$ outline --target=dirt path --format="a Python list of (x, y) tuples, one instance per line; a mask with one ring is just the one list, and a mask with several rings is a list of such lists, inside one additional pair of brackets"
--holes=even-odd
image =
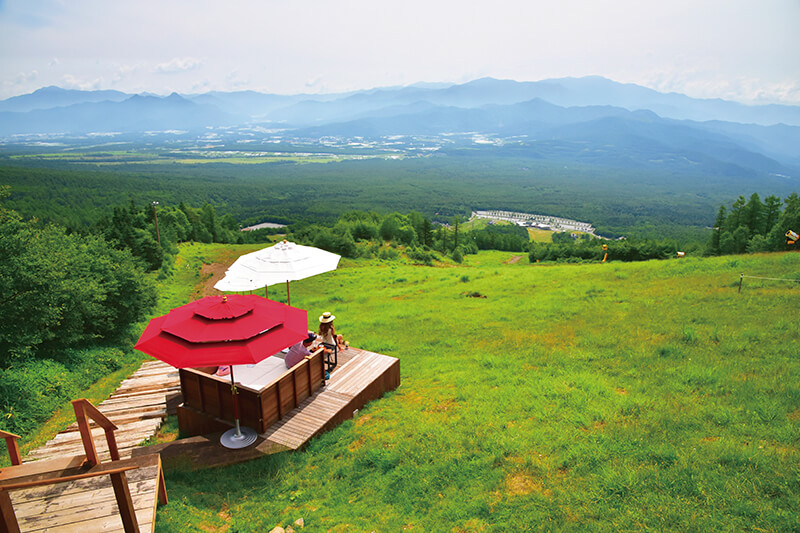
[(218, 263), (213, 263), (211, 264), (203, 264), (201, 268), (201, 275), (203, 280), (202, 285), (196, 289), (198, 297), (203, 297), (211, 295), (218, 295), (223, 293), (213, 287), (215, 284), (224, 277), (226, 271), (230, 264)]
[(503, 263), (505, 264), (514, 264), (518, 262), (524, 256), (514, 256), (508, 260)]

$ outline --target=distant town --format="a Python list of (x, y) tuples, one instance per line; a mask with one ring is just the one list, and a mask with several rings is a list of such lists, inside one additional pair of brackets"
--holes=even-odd
[(493, 211), (472, 211), (472, 218), (480, 218), (498, 221), (510, 222), (520, 226), (560, 232), (571, 231), (579, 231), (594, 235), (595, 229), (590, 223), (546, 215), (541, 215), (528, 213), (491, 210)]

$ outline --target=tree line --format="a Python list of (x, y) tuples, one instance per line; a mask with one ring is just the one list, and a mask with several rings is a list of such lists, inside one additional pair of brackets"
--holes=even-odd
[(515, 226), (490, 226), (486, 228), (464, 231), (461, 216), (454, 216), (446, 223), (435, 222), (416, 211), (405, 214), (394, 212), (383, 216), (375, 212), (351, 211), (341, 215), (333, 226), (317, 224), (298, 223), (291, 226), (291, 238), (297, 242), (314, 246), (351, 258), (360, 257), (390, 259), (398, 256), (400, 252), (388, 250), (403, 246), (405, 254), (413, 261), (424, 264), (431, 264), (442, 256), (448, 256), (460, 263), (466, 254), (474, 254), (483, 249), (493, 249), (522, 252), (527, 249), (529, 239), (526, 229)]
[(15, 211), (4, 208), (1, 202), (8, 194), (8, 187), (0, 189), (0, 291), (2, 302), (2, 319), (0, 323), (0, 407), (4, 416), (0, 420), (0, 427), (15, 432), (25, 432), (42, 422), (63, 402), (73, 397), (95, 380), (118, 368), (128, 356), (120, 346), (130, 345), (131, 324), (141, 321), (155, 304), (156, 296), (153, 279), (145, 274), (144, 264), (127, 249), (117, 249), (100, 234), (68, 232), (64, 227), (24, 219)]
[(265, 231), (241, 232), (231, 215), (219, 216), (209, 203), (197, 208), (181, 204), (176, 206), (130, 205), (114, 207), (95, 224), (79, 230), (24, 217), (3, 205), (10, 187), (0, 187), (0, 291), (3, 311), (0, 328), (0, 428), (17, 433), (25, 433), (43, 422), (64, 402), (75, 397), (93, 382), (139, 357), (132, 349), (135, 332), (133, 327), (151, 313), (156, 301), (155, 270), (162, 276), (169, 276), (179, 242), (243, 242), (263, 238)]
[(785, 234), (789, 231), (800, 232), (800, 196), (795, 192), (785, 198), (782, 205), (780, 198), (774, 195), (767, 196), (763, 201), (757, 193), (753, 193), (748, 200), (742, 194), (734, 201), (729, 209), (722, 204), (719, 208), (707, 250), (708, 255), (721, 255), (776, 251), (784, 251), (797, 248), (800, 244), (789, 244)]
[(676, 256), (678, 246), (676, 241), (668, 239), (637, 239), (601, 240), (587, 234), (579, 234), (574, 237), (569, 233), (555, 233), (553, 237), (553, 243), (534, 243), (531, 247), (529, 253), (530, 262), (550, 261), (561, 262), (598, 262), (606, 258), (610, 261), (642, 261), (654, 259), (664, 259)]

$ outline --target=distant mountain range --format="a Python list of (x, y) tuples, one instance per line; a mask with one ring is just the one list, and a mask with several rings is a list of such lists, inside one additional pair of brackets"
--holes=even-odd
[(208, 127), (263, 125), (284, 130), (288, 136), (299, 138), (342, 137), (433, 136), (470, 132), (519, 141), (492, 147), (497, 151), (532, 157), (553, 157), (553, 151), (595, 163), (653, 165), (663, 161), (684, 161), (686, 165), (708, 165), (723, 173), (738, 169), (800, 178), (800, 106), (770, 105), (751, 106), (717, 99), (696, 99), (674, 93), (662, 93), (636, 85), (618, 83), (599, 77), (586, 77), (524, 82), (486, 78), (451, 86), (433, 85), (375, 89), (342, 94), (314, 95), (275, 95), (249, 91), (160, 96), (127, 94), (116, 91), (77, 91), (48, 87), (0, 102), (0, 137), (36, 134), (82, 135), (91, 132), (137, 132), (175, 130), (199, 131)]

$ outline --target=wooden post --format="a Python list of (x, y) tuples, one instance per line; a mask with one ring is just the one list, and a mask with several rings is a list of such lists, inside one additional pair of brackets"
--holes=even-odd
[(740, 276), (740, 281), (738, 289), (738, 293), (742, 292), (741, 291), (744, 274), (742, 273)]
[(0, 490), (0, 533), (20, 533), (20, 530), (9, 494), (8, 490)]
[(297, 382), (298, 375), (297, 374), (297, 369), (295, 369), (295, 371), (291, 373), (292, 379), (292, 383), (294, 402), (294, 406), (293, 408), (297, 407), (299, 403), (298, 399)]
[(118, 472), (110, 475), (124, 529), (126, 533), (134, 533), (139, 532), (139, 529), (131, 496), (125, 472)]
[(91, 431), (86, 414), (84, 410), (84, 404), (78, 400), (74, 400), (72, 403), (75, 413), (78, 426), (87, 460), (91, 466), (97, 466), (100, 462), (92, 436)]
[(158, 502), (162, 505), (166, 505), (168, 502), (167, 494), (162, 466), (161, 461), (160, 455), (159, 454), (158, 465), (159, 476), (158, 485), (158, 490), (157, 494), (158, 498)]
[(20, 437), (18, 435), (0, 430), (0, 437), (5, 439), (7, 448), (12, 465), (21, 465), (22, 463), (21, 456), (17, 441)]
[(311, 361), (312, 360), (311, 356), (306, 356), (305, 358), (307, 362), (306, 366), (308, 386), (309, 390), (309, 396), (313, 395), (313, 390)]
[(112, 460), (120, 460), (120, 457), (114, 433), (117, 428), (107, 417), (86, 399), (80, 399), (72, 401), (85, 450), (87, 458), (93, 466), (100, 463), (99, 458), (95, 448), (88, 420), (89, 418), (98, 424), (104, 430), (107, 441), (108, 449)]
[(278, 418), (279, 420), (283, 418), (282, 413), (281, 402), (280, 385), (281, 381), (279, 380), (275, 382), (275, 386), (278, 411)]

